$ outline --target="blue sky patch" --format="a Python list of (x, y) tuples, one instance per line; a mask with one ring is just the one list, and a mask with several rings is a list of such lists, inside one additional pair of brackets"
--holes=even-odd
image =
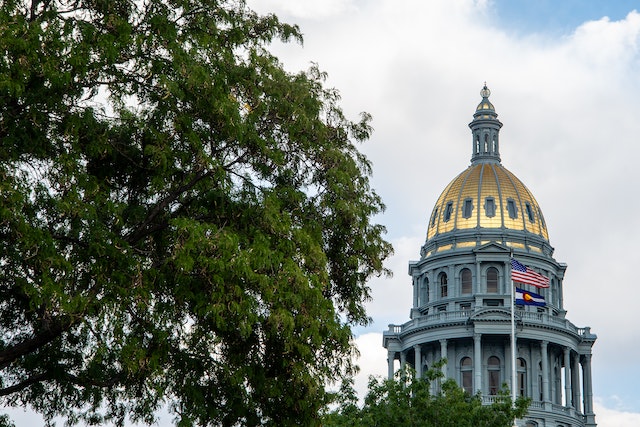
[(587, 21), (598, 20), (605, 16), (614, 21), (624, 19), (631, 10), (640, 10), (640, 0), (616, 0), (612, 1), (598, 0), (493, 0), (491, 4), (491, 10), (500, 26), (520, 34), (543, 33), (550, 33), (554, 35), (569, 35), (581, 24)]

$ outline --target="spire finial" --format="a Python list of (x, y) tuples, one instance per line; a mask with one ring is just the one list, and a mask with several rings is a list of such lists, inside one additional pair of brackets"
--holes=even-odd
[(490, 96), (491, 92), (488, 88), (485, 80), (484, 85), (480, 93), (480, 94), (483, 98), (487, 98)]

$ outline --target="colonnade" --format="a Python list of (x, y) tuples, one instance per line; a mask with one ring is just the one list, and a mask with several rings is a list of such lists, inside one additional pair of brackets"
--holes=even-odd
[[(527, 375), (531, 381), (525, 392), (536, 401), (552, 404), (561, 404), (584, 414), (593, 414), (593, 403), (591, 361), (591, 353), (581, 354), (567, 346), (550, 345), (548, 340), (539, 341), (539, 349), (540, 367), (531, 360), (527, 360)], [(414, 366), (417, 378), (423, 376), (424, 357), (423, 346), (427, 345), (439, 354), (439, 359), (449, 359), (442, 369), (446, 377), (450, 377), (449, 372), (459, 372), (455, 369), (449, 370), (447, 365), (453, 366), (449, 357), (449, 344), (452, 340), (460, 344), (461, 340), (447, 339), (415, 345), (402, 351), (388, 350), (388, 378), (393, 378), (395, 367), (395, 361), (399, 357), (402, 370), (406, 364), (409, 351), (413, 350), (414, 360), (408, 363)], [(483, 382), (483, 370), (488, 353), (483, 353), (482, 338), (483, 334), (475, 333), (473, 337), (473, 387), (475, 391), (480, 391), (487, 395), (487, 379)], [(510, 355), (510, 343), (505, 338), (504, 353), (503, 377), (507, 384), (511, 384), (511, 368)], [(560, 401), (561, 390), (560, 385), (560, 372), (552, 372), (550, 368), (550, 362), (554, 363), (556, 369), (564, 367), (564, 402)], [(582, 412), (580, 407), (581, 391), (582, 395)], [(579, 365), (582, 369), (582, 378), (580, 376)], [(462, 378), (455, 378), (460, 384)], [(582, 388), (579, 386), (582, 379)], [(530, 347), (535, 348), (535, 344)]]

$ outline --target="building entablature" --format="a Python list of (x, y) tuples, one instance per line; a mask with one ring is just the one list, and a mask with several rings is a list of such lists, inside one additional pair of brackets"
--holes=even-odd
[(483, 229), (479, 227), (478, 228), (462, 230), (454, 230), (431, 239), (422, 246), (420, 254), (422, 258), (443, 254), (460, 249), (467, 250), (477, 248), (490, 243), (498, 244), (508, 248), (512, 248), (524, 252), (549, 257), (553, 255), (554, 249), (547, 240), (537, 235), (524, 231), (506, 229)]
[(472, 247), (457, 247), (431, 255), (409, 263), (409, 274), (412, 275), (423, 273), (429, 270), (447, 267), (454, 261), (458, 265), (467, 263), (470, 264), (481, 262), (495, 262), (499, 263), (508, 262), (512, 255), (524, 261), (530, 266), (542, 268), (551, 271), (557, 275), (563, 277), (567, 267), (565, 263), (559, 263), (550, 256), (534, 251), (532, 252), (515, 249), (510, 246), (493, 241), (483, 241), (482, 244)]

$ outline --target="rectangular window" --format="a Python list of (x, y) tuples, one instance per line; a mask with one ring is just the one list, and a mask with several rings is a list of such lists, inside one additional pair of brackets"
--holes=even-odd
[(433, 217), (432, 215), (431, 227), (435, 226), (436, 220), (438, 213), (438, 208), (436, 205), (436, 208), (434, 210)]
[(494, 217), (495, 215), (495, 199), (492, 197), (487, 197), (485, 200), (485, 213), (487, 217)]
[(525, 204), (526, 208), (527, 214), (529, 221), (533, 223), (535, 220), (534, 214), (531, 205), (528, 203)]
[(473, 203), (472, 199), (468, 198), (470, 199), (465, 199), (463, 207), (463, 217), (466, 218), (470, 218), (472, 215), (473, 207)]
[(496, 268), (490, 267), (487, 271), (486, 276), (487, 274), (487, 292), (490, 293), (497, 293), (498, 291), (498, 272)]
[(470, 371), (464, 370), (466, 371), (462, 371), (462, 386), (465, 392), (469, 394), (472, 394), (472, 387), (473, 389), (472, 381), (473, 377), (472, 376), (472, 371)]
[(500, 385), (500, 372), (497, 370), (491, 370), (488, 372), (489, 376), (489, 394), (492, 395), (497, 395)]
[(461, 271), (461, 293), (464, 294), (471, 294), (472, 292), (472, 275), (470, 270), (466, 268)]
[(526, 372), (518, 372), (518, 380), (517, 378), (519, 396), (526, 396)]
[(447, 222), (449, 221), (451, 217), (452, 209), (453, 202), (448, 202), (445, 209), (444, 216), (444, 221)]
[(512, 220), (517, 218), (517, 210), (514, 199), (508, 199), (507, 202), (507, 208), (509, 216)]
[(489, 299), (485, 299), (483, 302), (485, 306), (492, 307), (504, 306), (503, 305), (503, 300)]

